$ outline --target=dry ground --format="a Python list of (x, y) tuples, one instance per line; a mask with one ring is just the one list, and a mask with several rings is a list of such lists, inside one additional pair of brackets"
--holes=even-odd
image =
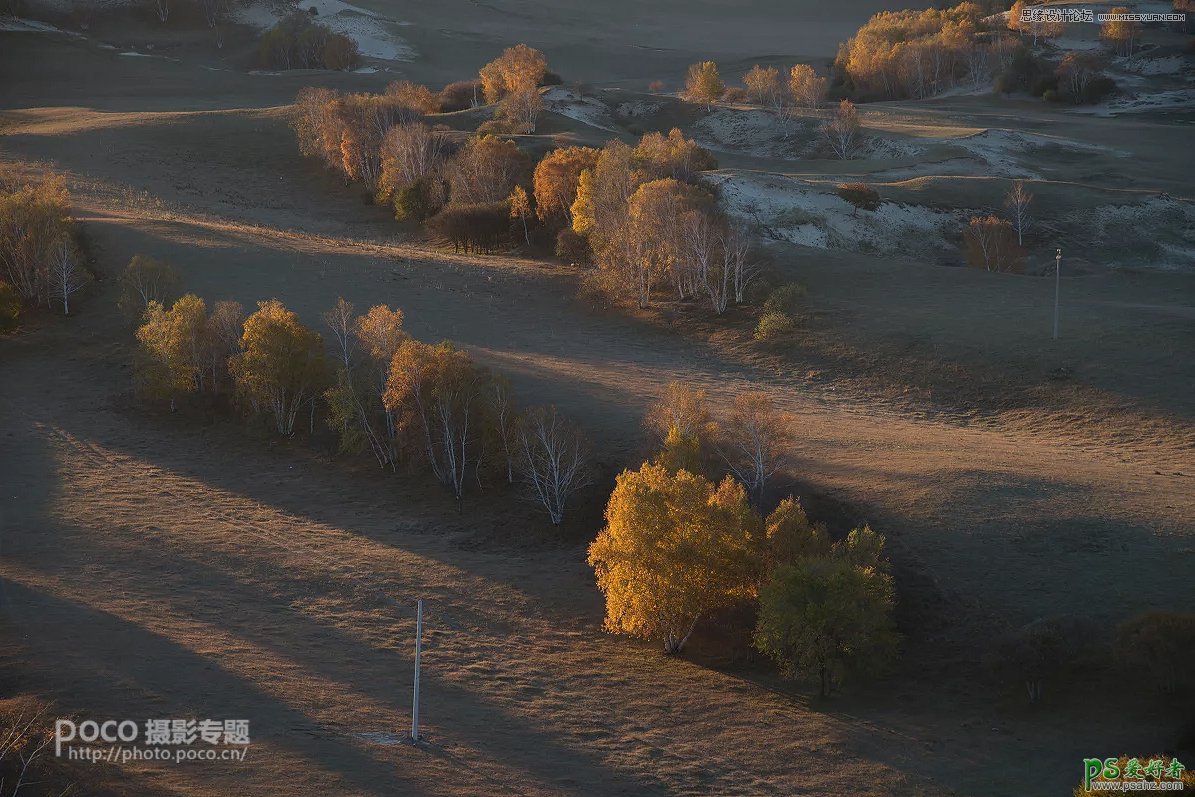
[[(727, 671), (661, 658), (648, 648), (600, 634), (600, 604), (581, 552), (591, 526), (553, 544), (528, 512), (499, 496), (496, 511), (455, 513), (415, 480), (388, 479), (220, 424), (148, 416), (129, 405), (127, 330), (112, 312), (112, 283), (102, 284), (70, 323), (45, 322), (0, 349), (0, 554), (6, 629), (20, 644), (10, 655), (32, 688), (52, 694), (64, 710), (94, 717), (249, 717), (255, 740), (245, 766), (134, 768), (129, 793), (202, 795), (236, 787), (254, 794), (1057, 794), (1074, 782), (1080, 758), (1104, 750), (1157, 750), (1173, 744), (1175, 716), (1143, 695), (1125, 694), (1115, 723), (1084, 704), (1090, 690), (1030, 713), (1013, 700), (976, 693), (976, 658), (942, 621), (1019, 620), (1069, 611), (1109, 622), (1148, 608), (1191, 607), (1195, 480), (1191, 443), (1191, 277), (1107, 272), (1068, 281), (1068, 335), (1060, 352), (1044, 346), (1049, 286), (918, 262), (779, 249), (778, 264), (812, 287), (810, 328), (825, 341), (790, 361), (749, 352), (724, 335), (688, 336), (647, 320), (592, 314), (574, 301), (571, 275), (516, 258), (463, 259), (406, 243), (393, 223), (295, 154), (281, 107), (307, 81), (344, 83), (356, 77), (237, 75), (97, 51), (85, 45), (0, 33), (2, 158), (37, 161), (67, 172), (101, 275), (110, 277), (137, 252), (177, 262), (190, 289), (211, 300), (279, 297), (311, 322), (337, 297), (402, 306), (415, 336), (456, 339), (483, 361), (511, 373), (523, 395), (561, 404), (600, 439), (608, 468), (632, 461), (643, 407), (672, 378), (702, 384), (719, 403), (749, 384), (771, 391), (794, 416), (801, 441), (796, 466), (805, 490), (850, 504), (890, 536), (901, 571), (919, 574), (938, 614), (915, 629), (905, 672), (863, 695), (819, 706), (760, 671)], [(1115, 414), (1088, 418), (1061, 390), (1023, 412), (959, 412), (946, 379), (943, 402), (906, 404), (868, 391), (903, 350), (915, 371), (922, 357), (1040, 389), (1049, 370), (1065, 363), (1144, 434), (1117, 435)], [(358, 734), (397, 729), (408, 704), (412, 600), (428, 601), (427, 750), (373, 744)], [(992, 111), (962, 103), (919, 111), (962, 126)], [(1104, 136), (1116, 120), (1082, 121)]]

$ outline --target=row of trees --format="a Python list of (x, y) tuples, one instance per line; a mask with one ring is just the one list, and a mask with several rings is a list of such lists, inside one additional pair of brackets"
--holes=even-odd
[(817, 108), (826, 96), (827, 79), (818, 75), (809, 64), (798, 64), (783, 72), (778, 68), (755, 65), (742, 76), (743, 89), (727, 88), (715, 61), (706, 61), (689, 66), (683, 95), (686, 99), (706, 105), (708, 110), (712, 109), (712, 104), (720, 100), (735, 100), (741, 97), (762, 106), (772, 109), (783, 119), (792, 107)]
[(188, 293), (171, 302), (168, 297), (177, 275), (167, 264), (140, 257), (131, 262), (121, 279), (125, 301), (143, 301), (143, 312), (136, 332), (135, 387), (141, 397), (169, 402), (173, 411), (179, 397), (190, 393), (231, 394), (251, 413), (267, 418), (275, 433), (292, 436), (301, 413), (308, 415), (311, 432), (322, 414), (344, 453), (370, 452), (381, 466), (394, 470), (422, 465), (461, 502), (470, 483), (479, 485), (496, 472), (510, 484), (520, 480), (557, 526), (563, 521), (569, 498), (592, 481), (589, 448), (580, 428), (552, 406), (519, 408), (508, 380), (474, 363), (467, 354), (446, 341), (433, 345), (410, 338), (403, 329), (403, 311), (379, 304), (358, 316), (352, 304), (342, 299), (322, 317), (331, 335), (331, 353), (322, 335), (302, 324), (298, 316), (276, 299), (261, 302), (248, 317), (236, 301), (219, 301), (209, 310), (203, 298)]
[(64, 314), (70, 315), (72, 297), (92, 280), (91, 274), (83, 263), (76, 226), (69, 214), (70, 197), (63, 179), (57, 175), (33, 182), (0, 183), (0, 293), (18, 298), (18, 307), (14, 310), (12, 298), (7, 299), (8, 313), (14, 325), (20, 304), (49, 307), (56, 303), (61, 305)]
[[(892, 619), (893, 587), (883, 554), (884, 538), (865, 526), (854, 530), (843, 540), (833, 544), (824, 526), (810, 522), (799, 502), (789, 495), (765, 516), (761, 515), (767, 482), (783, 462), (792, 442), (789, 421), (763, 393), (742, 393), (721, 423), (712, 418), (703, 392), (674, 383), (649, 411), (644, 424), (662, 449), (653, 461), (619, 475), (605, 511), (606, 524), (589, 549), (589, 560), (606, 600), (606, 630), (660, 641), (667, 653), (681, 652), (701, 619), (743, 604), (758, 606), (753, 645), (774, 659), (786, 675), (811, 674), (819, 676), (823, 695), (843, 669), (866, 670), (884, 665), (895, 651), (897, 637)], [(728, 472), (721, 478), (708, 478), (714, 454)]]
[[(827, 79), (820, 76), (807, 64), (795, 65), (783, 75), (777, 67), (764, 67), (756, 64), (743, 77), (745, 89), (741, 91), (743, 98), (772, 109), (781, 120), (787, 122), (793, 108), (815, 109), (824, 101), (827, 90)], [(856, 156), (863, 143), (862, 127), (855, 106), (844, 98), (818, 129), (828, 150), (835, 158), (846, 159)], [(684, 96), (690, 100), (705, 104), (708, 110), (718, 99), (733, 99), (734, 89), (727, 89), (715, 62), (708, 61), (690, 66)], [(786, 123), (783, 130), (787, 136), (788, 128)]]

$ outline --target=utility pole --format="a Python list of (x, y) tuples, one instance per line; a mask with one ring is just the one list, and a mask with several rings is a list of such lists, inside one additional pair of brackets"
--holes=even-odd
[(420, 741), (419, 728), (420, 671), (421, 663), (421, 646), (423, 603), (421, 599), (417, 603), (417, 616), (416, 643), (414, 665), (414, 677), (411, 734), (410, 739), (412, 744), (416, 744)]
[(1059, 334), (1059, 313), (1060, 291), (1060, 276), (1062, 252), (1061, 248), (1056, 248), (1056, 287), (1054, 309), (1053, 339), (1057, 341)]

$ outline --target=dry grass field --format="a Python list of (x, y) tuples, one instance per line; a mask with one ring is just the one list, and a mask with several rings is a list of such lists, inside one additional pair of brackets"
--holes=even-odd
[[(182, 36), (171, 58), (127, 57), (95, 45), (109, 21), (97, 20), (93, 39), (0, 31), (0, 161), (65, 173), (99, 280), (68, 322), (43, 316), (0, 344), (0, 664), (19, 689), (49, 697), (61, 713), (92, 717), (248, 717), (254, 738), (245, 763), (126, 764), (103, 770), (107, 792), (130, 795), (792, 795), (1069, 795), (1085, 756), (1174, 749), (1189, 708), (1094, 678), (1031, 708), (993, 679), (984, 642), (1007, 627), (1047, 615), (1080, 615), (1107, 627), (1142, 610), (1195, 608), (1195, 333), (1190, 121), (1177, 115), (1081, 116), (1036, 102), (972, 96), (866, 106), (863, 123), (888, 150), (847, 163), (799, 156), (799, 134), (781, 145), (640, 92), (657, 76), (677, 84), (687, 63), (714, 56), (730, 70), (771, 57), (823, 56), (881, 5), (836, 9), (806, 25), (800, 8), (740, 10), (732, 3), (566, 4), (447, 2), (394, 9), (377, 0), (362, 5), (410, 24), (397, 30), (419, 55), (376, 74), (255, 74), (213, 62)], [(467, 257), (432, 247), (296, 151), (285, 107), (305, 84), (375, 91), (397, 75), (438, 83), (470, 75), (503, 46), (523, 40), (544, 50), (555, 71), (607, 87), (611, 119), (622, 102), (659, 103), (639, 125), (682, 125), (717, 151), (722, 179), (776, 232), (768, 247), (776, 272), (809, 288), (797, 342), (783, 351), (751, 344), (749, 317), (714, 326), (674, 310), (638, 315), (594, 311), (578, 300), (573, 270), (510, 256)], [(682, 660), (601, 631), (602, 601), (583, 558), (615, 471), (641, 461), (643, 408), (673, 379), (702, 386), (717, 404), (749, 385), (769, 392), (793, 416), (799, 445), (791, 486), (838, 525), (862, 517), (889, 536), (906, 639), (903, 661), (888, 678), (827, 701), (758, 663), (743, 666), (702, 651)], [(129, 324), (115, 312), (115, 274), (137, 253), (177, 263), (188, 289), (210, 300), (280, 298), (312, 326), (337, 297), (401, 307), (416, 338), (449, 338), (513, 378), (518, 392), (569, 410), (599, 442), (603, 481), (560, 535), (513, 497), (467, 499), (461, 512), (435, 487), (197, 413), (148, 413), (133, 402)], [(901, 217), (998, 205), (1012, 171), (1025, 170), (1066, 252), (1061, 341), (1050, 340), (1054, 282), (1033, 273), (1052, 260), (1052, 239), (1031, 250), (1029, 276), (999, 275), (943, 264), (958, 243), (903, 228)], [(812, 227), (851, 236), (849, 215), (821, 200), (843, 179), (860, 173), (881, 184), (891, 213), (868, 248), (811, 244)], [(415, 599), (426, 601), (424, 748), (382, 743), (408, 721)], [(546, 113), (542, 129), (562, 140), (597, 143), (614, 136), (566, 105)], [(823, 215), (818, 225), (784, 227), (789, 205)], [(1093, 213), (1127, 208), (1112, 227), (1092, 230)], [(1132, 237), (1171, 236), (1145, 255)]]

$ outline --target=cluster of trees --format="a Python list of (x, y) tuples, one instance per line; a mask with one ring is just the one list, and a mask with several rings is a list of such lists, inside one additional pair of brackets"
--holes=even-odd
[[(392, 203), (398, 219), (428, 220), (428, 229), (463, 252), (491, 252), (518, 236), (530, 245), (534, 228), (536, 238), (556, 238), (558, 255), (574, 262), (593, 261), (597, 266), (590, 284), (608, 299), (647, 307), (656, 293), (671, 286), (679, 300), (704, 299), (716, 315), (745, 300), (746, 289), (758, 272), (748, 230), (730, 220), (699, 181), (699, 173), (716, 167), (714, 156), (678, 131), (646, 133), (634, 147), (614, 140), (601, 150), (578, 146), (556, 147), (533, 166), (515, 142), (492, 135), (474, 135), (457, 145), (445, 131), (429, 127), (420, 114), (435, 101), (429, 91), (404, 83), (392, 85), (383, 95), (342, 95), (327, 89), (303, 89), (298, 98), (294, 124), (303, 153), (317, 156), (348, 178), (363, 181), (378, 201)], [(508, 52), (512, 63), (483, 80), (488, 99), (505, 90), (508, 100), (520, 84), (513, 75), (538, 75), (540, 61), (514, 47)]]
[(882, 12), (875, 15), (841, 46), (835, 61), (836, 76), (847, 92), (886, 99), (912, 97), (923, 98), (951, 88), (968, 79), (980, 86), (988, 81), (994, 64), (1006, 61), (1012, 51), (999, 32), (984, 30), (982, 10), (974, 3), (965, 2), (953, 7)]
[[(429, 231), (462, 252), (491, 252), (520, 238), (528, 246), (554, 240), (559, 258), (595, 267), (586, 281), (586, 290), (604, 300), (646, 307), (663, 291), (670, 289), (679, 300), (703, 300), (715, 315), (745, 301), (747, 288), (759, 273), (748, 228), (729, 219), (699, 175), (718, 166), (711, 153), (675, 129), (666, 134), (649, 131), (635, 146), (612, 140), (602, 149), (570, 145), (551, 150), (535, 164), (514, 141), (482, 133), (460, 140), (445, 129), (429, 126), (425, 115), (443, 107), (443, 99), (424, 87), (401, 81), (390, 85), (383, 94), (343, 94), (324, 88), (303, 89), (297, 98), (293, 123), (302, 153), (318, 157), (349, 180), (362, 181), (377, 202), (392, 204), (397, 219), (426, 221)], [(517, 103), (521, 94), (538, 94), (539, 83), (552, 78), (539, 52), (519, 44), (483, 68), (478, 85), (486, 102)], [(859, 123), (849, 102), (826, 124), (839, 151), (846, 157), (857, 148)], [(810, 70), (797, 68), (790, 77), (789, 86), (823, 85)]]
[(798, 64), (785, 71), (775, 67), (754, 66), (742, 76), (743, 88), (727, 87), (721, 76), (716, 62), (708, 61), (689, 66), (683, 96), (691, 101), (705, 104), (708, 111), (717, 100), (747, 100), (761, 106), (771, 108), (783, 119), (793, 107), (816, 108), (824, 99), (827, 88), (827, 79), (818, 75), (809, 64)]
[(187, 394), (232, 395), (249, 413), (266, 418), (275, 433), (293, 435), (300, 415), (306, 415), (313, 434), (318, 416), (337, 434), (342, 453), (372, 453), (379, 465), (393, 470), (423, 466), (461, 502), (470, 483), (480, 486), (495, 473), (509, 483), (523, 482), (530, 497), (545, 509), (554, 525), (562, 523), (570, 497), (591, 483), (592, 471), (588, 444), (579, 427), (552, 406), (519, 408), (508, 380), (478, 365), (447, 340), (435, 345), (412, 339), (403, 329), (403, 311), (380, 304), (357, 316), (354, 306), (342, 298), (322, 317), (331, 335), (331, 352), (323, 336), (305, 325), (277, 299), (259, 302), (257, 310), (247, 316), (238, 302), (219, 301), (209, 310), (205, 300), (191, 293), (170, 300), (178, 284), (176, 270), (162, 262), (138, 256), (122, 275), (122, 305), (141, 307), (141, 317), (136, 331), (135, 386), (141, 398), (168, 402), (174, 411), (177, 399)]
[(1048, 685), (1056, 688), (1086, 671), (1091, 672), (1109, 661), (1133, 682), (1143, 684), (1172, 696), (1195, 685), (1195, 673), (1189, 664), (1195, 653), (1195, 614), (1153, 611), (1126, 620), (1117, 626), (1111, 640), (1106, 639), (1092, 623), (1070, 616), (1040, 618), (1004, 635), (993, 652), (993, 666), (1002, 677), (1015, 679), (1025, 691), (1029, 703), (1042, 701)]
[(321, 69), (342, 70), (355, 69), (360, 63), (361, 58), (357, 42), (350, 37), (334, 32), (326, 26), (313, 21), (310, 14), (299, 11), (294, 11), (281, 19), (263, 35), (258, 47), (258, 56), (260, 67), (274, 69)]
[[(656, 132), (645, 134), (635, 148), (613, 139), (602, 150), (585, 153), (566, 171), (567, 185), (544, 195), (550, 207), (547, 213), (571, 220), (571, 233), (564, 233), (561, 246), (568, 246), (573, 235), (581, 237), (596, 266), (589, 279), (589, 287), (609, 300), (647, 308), (661, 290), (671, 290), (679, 300), (698, 299), (707, 301), (713, 313), (723, 314), (731, 304), (743, 303), (748, 285), (759, 275), (749, 230), (729, 218), (698, 179), (700, 172), (717, 166), (711, 154), (673, 128), (667, 136)], [(557, 197), (568, 197), (570, 187), (574, 197), (566, 212)]]
[(1016, 180), (1006, 195), (1004, 203), (1009, 215), (1008, 220), (994, 214), (972, 217), (963, 233), (967, 262), (970, 266), (991, 271), (1021, 273), (1024, 263), (1024, 237), (1031, 225), (1029, 209), (1034, 197), (1022, 180)]
[(0, 326), (16, 326), (22, 305), (49, 307), (60, 303), (64, 314), (70, 315), (72, 297), (92, 280), (91, 274), (83, 263), (76, 226), (69, 214), (69, 196), (64, 180), (59, 176), (51, 176), (35, 182), (0, 182)]
[[(785, 461), (792, 439), (788, 420), (763, 393), (741, 393), (721, 424), (711, 417), (704, 392), (673, 384), (648, 413), (644, 424), (662, 448), (653, 461), (619, 475), (605, 511), (606, 524), (589, 549), (589, 560), (606, 600), (606, 630), (661, 641), (667, 653), (681, 652), (701, 619), (742, 604), (757, 604), (758, 619), (753, 636), (755, 647), (773, 658), (787, 675), (818, 675), (824, 695), (843, 670), (868, 670), (884, 665), (895, 652), (897, 637), (892, 617), (893, 585), (883, 553), (884, 538), (864, 525), (834, 544), (823, 525), (811, 523), (799, 502), (789, 495), (764, 516), (765, 486)], [(715, 455), (725, 476), (710, 478)]]
[(1116, 89), (1115, 81), (1104, 74), (1105, 58), (1098, 53), (1090, 51), (1069, 51), (1057, 64), (1035, 56), (1023, 47), (1016, 50), (1005, 68), (996, 76), (994, 87), (996, 91), (1007, 94), (1016, 91), (1023, 91), (1051, 102), (1071, 102), (1077, 104), (1092, 104), (1102, 100)]

